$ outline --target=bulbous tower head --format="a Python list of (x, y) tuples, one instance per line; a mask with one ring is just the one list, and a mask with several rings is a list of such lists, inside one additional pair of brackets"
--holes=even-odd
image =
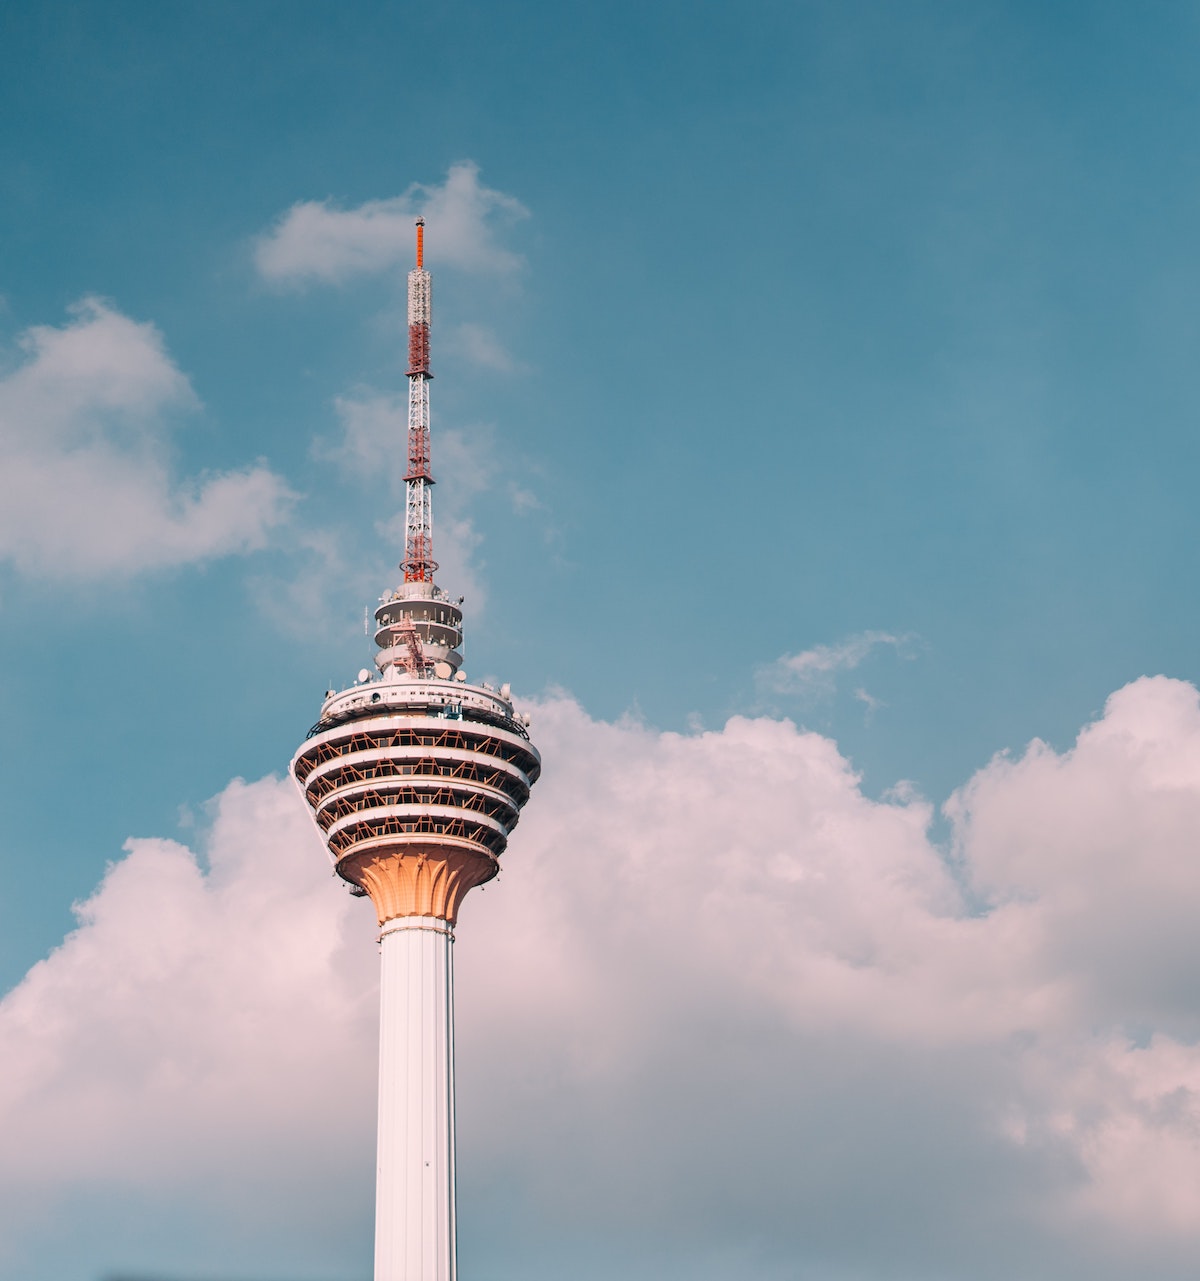
[(529, 740), (528, 719), (515, 712), (508, 687), (469, 684), (462, 668), (462, 599), (453, 600), (434, 583), (430, 458), (429, 379), (430, 277), (423, 265), (423, 222), (418, 223), (418, 266), (409, 276), (409, 402), (405, 553), (400, 565), (404, 579), (375, 609), (376, 674), (363, 670), (352, 687), (327, 693), (318, 721), (292, 761), (292, 770), (340, 876), (374, 903), (380, 923), (402, 916), (433, 916), (453, 924), (466, 891), (496, 876), (499, 858), (541, 769), (540, 756)]
[(317, 724), (293, 760), (292, 771), (328, 847), (337, 873), (357, 890), (371, 896), (381, 924), (397, 916), (435, 916), (453, 923), (467, 891), (497, 875), (500, 857), (541, 769), (540, 755), (529, 740), (526, 721), (515, 713), (507, 691), (436, 675), (413, 678), (392, 666), (381, 678), (371, 678), (327, 697)]

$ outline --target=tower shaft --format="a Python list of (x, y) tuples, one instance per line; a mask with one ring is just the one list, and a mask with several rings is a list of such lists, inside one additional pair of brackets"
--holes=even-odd
[(375, 1281), (453, 1281), (456, 1275), (455, 1238), (452, 925), (436, 916), (405, 916), (386, 922), (381, 933), (381, 998), (376, 1210)]

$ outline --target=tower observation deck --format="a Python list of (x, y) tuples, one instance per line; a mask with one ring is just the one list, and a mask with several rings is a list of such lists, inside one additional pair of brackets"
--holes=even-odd
[(327, 693), (317, 721), (291, 763), (292, 772), (328, 848), (336, 873), (359, 895), (371, 897), (381, 929), (381, 1018), (376, 1217), (375, 1281), (456, 1281), (455, 1232), (452, 941), (465, 893), (495, 876), (509, 836), (540, 772), (540, 756), (529, 740), (528, 719), (515, 711), (508, 687), (469, 683), (462, 669), (462, 604), (435, 585), (432, 549), (429, 394), (430, 277), (423, 264), (423, 220), (417, 220), (417, 267), (409, 274), (409, 398), (405, 544), (401, 583), (383, 597), (375, 611), (375, 673), (363, 669), (353, 686)]

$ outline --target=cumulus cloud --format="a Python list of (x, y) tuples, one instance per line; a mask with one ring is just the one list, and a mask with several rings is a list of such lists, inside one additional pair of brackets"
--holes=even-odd
[[(952, 799), (953, 850), (937, 850), (926, 837), (930, 809), (921, 799), (872, 803), (830, 740), (772, 720), (732, 720), (722, 732), (683, 737), (590, 722), (569, 703), (543, 709), (537, 726), (549, 760), (546, 790), (524, 820), (502, 929), (475, 904), (487, 965), (505, 975), (505, 1001), (472, 1010), (466, 1035), (484, 1037), (500, 1075), (490, 1095), (519, 1100), (520, 1117), (499, 1127), (482, 1112), (462, 1122), (482, 1128), (493, 1180), (519, 1130), (531, 1155), (520, 1169), (525, 1200), (582, 1232), (600, 1220), (635, 1235), (655, 1220), (696, 1252), (678, 1273), (734, 1257), (738, 1274), (818, 1277), (1188, 1277), (1200, 1237), (1200, 939), (1189, 925), (1200, 910), (1200, 703), (1191, 685), (1159, 678), (1128, 686), (1062, 756), (1036, 742), (1020, 760), (997, 758)], [(541, 1043), (534, 1085), (521, 1046)]]
[(466, 160), (452, 165), (441, 185), (411, 184), (401, 196), (369, 201), (350, 209), (339, 208), (331, 200), (299, 202), (291, 207), (256, 243), (255, 262), (260, 275), (271, 283), (341, 282), (355, 275), (372, 273), (409, 265), (413, 251), (414, 217), (423, 215), (438, 232), (427, 243), (427, 261), (430, 266), (445, 264), (470, 272), (506, 273), (519, 266), (519, 258), (498, 243), (497, 230), (529, 215), (518, 199), (480, 183), (478, 166)]
[(27, 573), (132, 573), (261, 548), (271, 527), (282, 519), (290, 495), (281, 479), (261, 464), (238, 471), (175, 479), (169, 466), (168, 421), (172, 413), (197, 406), (191, 385), (169, 356), (155, 326), (133, 321), (100, 299), (88, 298), (75, 305), (64, 327), (34, 326), (19, 337), (20, 356), (0, 381), (0, 556)]
[(1136, 682), (1110, 697), (1104, 717), (1082, 732), (1074, 749), (1063, 757), (1036, 740), (1019, 760), (1000, 757), (962, 789), (949, 806), (977, 890), (1003, 913), (1036, 902), (1028, 943), (1040, 966), (1070, 980), (1074, 999), (1086, 1018), (1128, 1030), (1155, 1030), (1192, 1041), (1200, 1038), (1200, 861), (1189, 835), (1200, 830), (1200, 708), (1192, 686), (1162, 679)]
[[(55, 1234), (63, 1204), (84, 1187), (144, 1206), (161, 1199), (195, 1203), (198, 1219), (217, 1214), (225, 1232), (242, 1237), (245, 1216), (264, 1214), (284, 1240), (294, 1233), (319, 1255), (324, 1248), (307, 1218), (314, 1206), (288, 1204), (298, 1181), (318, 1197), (326, 1180), (368, 1183), (358, 1152), (370, 1131), (373, 1097), (370, 929), (345, 936), (349, 901), (335, 887), (314, 832), (288, 787), (270, 779), (253, 785), (233, 782), (215, 803), (203, 857), (169, 839), (132, 839), (92, 898), (76, 907), (80, 927), (0, 1002), (0, 1038), (7, 1047), (0, 1073), (0, 1203), (7, 1207), (0, 1237), (0, 1274), (95, 1278), (105, 1265), (149, 1266), (154, 1261), (114, 1238), (63, 1244), (82, 1253), (72, 1273), (54, 1271), (64, 1262), (38, 1233)], [(194, 1258), (176, 1259), (168, 1274), (192, 1270), (240, 1271), (245, 1259), (223, 1257), (220, 1235), (195, 1224)]]
[[(930, 844), (930, 806), (918, 797), (872, 801), (832, 741), (779, 720), (734, 718), (722, 730), (686, 735), (594, 721), (567, 698), (535, 708), (535, 734), (548, 766), (495, 884), (467, 901), (457, 948), (460, 1194), (464, 1258), (485, 1249), (493, 1275), (560, 1275), (563, 1256), (578, 1276), (701, 1276), (1062, 1281), (1191, 1278), (1200, 1235), (1199, 939), (1189, 925), (1200, 911), (1200, 697), (1191, 685), (1154, 677), (1121, 689), (1064, 754), (1035, 743), (1020, 758), (998, 757), (951, 798), (952, 847)], [(80, 928), (0, 1004), (0, 1219), (13, 1248), (46, 1252), (35, 1281), (90, 1275), (65, 1269), (51, 1220), (66, 1196), (118, 1183), (130, 1205), (200, 1197), (209, 1248), (187, 1266), (244, 1270), (251, 1245), (299, 1277), (352, 1271), (340, 1224), (368, 1240), (375, 965), (371, 910), (335, 892), (314, 835), (288, 785), (234, 783), (217, 801), (203, 859), (169, 840), (136, 840), (80, 914)], [(91, 1259), (145, 1267), (137, 1232), (116, 1243), (98, 1227)]]

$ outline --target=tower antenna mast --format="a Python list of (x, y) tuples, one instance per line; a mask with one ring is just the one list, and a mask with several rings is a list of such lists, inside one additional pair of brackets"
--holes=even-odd
[(409, 380), (406, 493), (405, 552), (400, 565), (406, 582), (433, 582), (437, 564), (432, 557), (432, 488), (434, 480), (430, 470), (430, 413), (429, 384), (433, 377), (429, 365), (430, 350), (431, 282), (423, 262), (424, 218), (416, 219), (416, 266), (408, 275), (408, 302), (409, 363), (407, 374)]

